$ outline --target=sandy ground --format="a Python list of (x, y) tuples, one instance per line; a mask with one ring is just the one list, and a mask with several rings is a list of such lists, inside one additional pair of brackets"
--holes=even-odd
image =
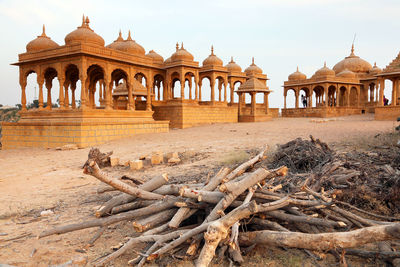
[[(54, 225), (77, 221), (93, 217), (93, 210), (113, 193), (99, 194), (95, 193), (100, 184), (95, 178), (83, 174), (81, 168), (87, 157), (89, 148), (77, 150), (61, 151), (50, 149), (21, 149), (0, 151), (0, 263), (21, 266), (47, 266), (66, 262), (76, 257), (88, 257), (89, 262), (107, 252), (112, 245), (116, 245), (133, 232), (126, 224), (118, 224), (110, 227), (93, 247), (87, 248), (86, 244), (97, 229), (88, 229), (62, 235), (36, 239), (37, 234)], [(168, 166), (162, 165), (135, 172), (123, 167), (118, 168), (118, 173), (125, 173), (145, 179), (167, 171), (172, 181), (186, 175), (191, 175), (194, 181), (202, 179), (216, 166), (224, 163), (224, 158), (238, 151), (257, 149), (268, 143), (272, 150), (276, 144), (283, 143), (298, 137), (308, 138), (309, 134), (333, 145), (338, 143), (342, 145), (348, 142), (362, 142), (363, 138), (374, 136), (379, 133), (393, 131), (397, 123), (389, 121), (374, 121), (371, 115), (345, 117), (334, 119), (282, 118), (263, 123), (217, 124), (186, 129), (172, 130), (168, 133), (140, 135), (131, 138), (113, 141), (99, 146), (101, 151), (114, 151), (114, 155), (122, 161), (139, 159), (138, 157), (156, 151), (170, 152), (177, 151), (188, 155), (188, 159), (178, 166)], [(50, 209), (55, 213), (48, 216), (40, 216), (40, 211)], [(123, 265), (124, 260), (129, 259), (129, 255), (124, 259), (115, 262), (115, 266)], [(27, 236), (14, 240), (6, 241), (23, 235)]]

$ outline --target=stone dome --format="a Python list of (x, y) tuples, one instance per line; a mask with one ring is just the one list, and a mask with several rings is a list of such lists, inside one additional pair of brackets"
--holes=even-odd
[(293, 73), (288, 76), (288, 80), (290, 81), (303, 80), (307, 79), (307, 76), (304, 74), (300, 72), (299, 71), (298, 66), (296, 72)]
[(233, 57), (231, 57), (231, 61), (225, 66), (227, 68), (228, 72), (241, 72), (242, 70), (240, 66), (233, 61)]
[(214, 50), (212, 45), (211, 49), (211, 53), (203, 62), (203, 67), (208, 66), (223, 66), (223, 61), (214, 54)]
[(353, 72), (347, 69), (344, 70), (337, 74), (337, 77), (348, 78), (356, 78), (356, 74)]
[(249, 67), (248, 66), (245, 70), (246, 75), (255, 74), (262, 74), (262, 69), (257, 66), (254, 62), (254, 56), (252, 59), (252, 63)]
[(119, 49), (121, 45), (122, 43), (123, 45), (124, 39), (122, 38), (122, 34), (120, 30), (118, 38), (112, 43), (106, 46), (108, 48), (119, 50)]
[(68, 45), (87, 43), (103, 46), (105, 45), (104, 39), (93, 31), (89, 26), (89, 21), (88, 17), (83, 17), (82, 25), (75, 30), (68, 34), (65, 38), (65, 44)]
[(323, 67), (321, 69), (317, 70), (313, 76), (315, 77), (330, 76), (335, 76), (335, 71), (332, 70), (326, 66), (326, 62), (325, 62)]
[(171, 60), (172, 62), (177, 61), (193, 61), (194, 59), (193, 55), (183, 48), (183, 42), (180, 49), (179, 48), (178, 42), (176, 45), (176, 52), (171, 55)]
[(163, 57), (157, 53), (153, 50), (150, 50), (148, 54), (145, 55), (153, 59), (154, 62), (163, 63), (164, 61)]
[(352, 45), (351, 54), (347, 57), (336, 64), (333, 68), (333, 70), (337, 73), (338, 73), (346, 69), (347, 69), (355, 73), (366, 73), (372, 68), (371, 64), (364, 60), (354, 54), (354, 45)]
[(382, 72), (382, 69), (378, 67), (377, 66), (375, 61), (373, 68), (369, 70), (369, 74), (374, 75), (378, 74)]
[(131, 38), (131, 34), (129, 30), (128, 37), (119, 47), (118, 50), (122, 51), (135, 55), (139, 55), (144, 56), (145, 54), (145, 50), (142, 46), (137, 43)]
[(164, 64), (167, 64), (172, 62), (172, 60), (170, 56), (169, 58), (167, 58), (164, 62)]
[(45, 33), (45, 27), (43, 24), (43, 30), (42, 34), (35, 39), (29, 42), (26, 46), (26, 51), (29, 52), (34, 52), (49, 49), (55, 48), (59, 47), (59, 45), (48, 37)]

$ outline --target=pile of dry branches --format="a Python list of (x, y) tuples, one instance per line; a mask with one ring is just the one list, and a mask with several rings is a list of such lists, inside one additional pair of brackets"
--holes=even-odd
[[(148, 261), (153, 261), (166, 255), (182, 255), (187, 259), (196, 259), (196, 266), (208, 266), (217, 252), (218, 258), (228, 257), (231, 262), (242, 263), (241, 247), (251, 247), (257, 244), (267, 244), (273, 246), (299, 248), (314, 251), (333, 251), (357, 247), (364, 244), (400, 238), (400, 223), (395, 222), (398, 218), (379, 215), (356, 207), (346, 202), (336, 200), (337, 189), (327, 190), (323, 187), (329, 181), (334, 181), (336, 185), (346, 184), (353, 176), (361, 174), (349, 173), (344, 176), (331, 178), (333, 173), (345, 165), (336, 163), (334, 154), (325, 143), (312, 139), (310, 144), (305, 144), (309, 149), (297, 150), (292, 146), (298, 146), (299, 140), (281, 148), (291, 150), (290, 156), (299, 155), (304, 152), (308, 154), (308, 160), (293, 162), (289, 165), (297, 171), (306, 169), (307, 173), (288, 174), (288, 167), (266, 168), (265, 149), (253, 158), (232, 170), (224, 167), (213, 177), (204, 184), (169, 184), (166, 173), (141, 184), (135, 185), (109, 175), (101, 170), (93, 159), (89, 159), (84, 168), (84, 172), (93, 176), (112, 187), (122, 192), (104, 204), (95, 214), (97, 218), (80, 223), (59, 226), (41, 233), (39, 237), (65, 233), (86, 228), (99, 227), (99, 232), (91, 242), (97, 238), (108, 225), (123, 221), (131, 221), (133, 228), (140, 235), (133, 237), (117, 250), (94, 263), (101, 266), (128, 252), (144, 247), (143, 251), (128, 263), (141, 266)], [(400, 253), (387, 250), (381, 251), (348, 250), (347, 253), (370, 257), (380, 257), (387, 260), (400, 257)], [(322, 161), (313, 157), (313, 152), (323, 156)], [(318, 172), (307, 172), (317, 168)], [(277, 157), (281, 160), (288, 160), (283, 157)]]

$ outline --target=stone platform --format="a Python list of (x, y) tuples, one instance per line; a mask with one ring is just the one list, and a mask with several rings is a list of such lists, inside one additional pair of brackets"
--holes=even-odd
[(351, 115), (356, 115), (365, 113), (366, 110), (361, 108), (349, 107), (314, 107), (312, 108), (290, 108), (282, 109), (282, 117), (321, 117), (319, 118), (337, 117)]
[(22, 147), (33, 147), (52, 148), (69, 144), (75, 144), (79, 147), (85, 147), (97, 145), (112, 140), (132, 136), (136, 134), (163, 132), (169, 132), (168, 121), (155, 121), (152, 117), (152, 111), (90, 110), (79, 110), (55, 110), (29, 111), (21, 112), (21, 117), (20, 121), (15, 123), (7, 122), (2, 122), (2, 149), (8, 149)]
[(379, 107), (376, 107), (375, 110), (375, 120), (397, 120), (398, 117), (400, 117), (400, 106), (383, 106)]

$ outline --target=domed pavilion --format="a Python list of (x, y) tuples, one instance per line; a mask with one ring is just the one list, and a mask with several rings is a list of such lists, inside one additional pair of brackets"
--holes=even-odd
[[(283, 88), (284, 100), (284, 109), (282, 109), (282, 116), (289, 117), (331, 117), (356, 114), (361, 114), (367, 112), (374, 112), (375, 107), (379, 104), (379, 80), (377, 75), (382, 71), (375, 65), (374, 67), (365, 60), (355, 55), (354, 50), (354, 45), (352, 45), (350, 55), (346, 57), (330, 68), (324, 63), (323, 67), (319, 69), (309, 78), (298, 70), (288, 76), (288, 80), (284, 82)], [(295, 99), (294, 103), (294, 107), (287, 108), (287, 96), (290, 91)]]
[[(200, 64), (184, 45), (176, 45), (175, 51), (166, 60), (154, 50), (147, 51), (129, 31), (125, 40), (120, 30), (117, 38), (106, 45), (105, 40), (91, 27), (89, 18), (83, 16), (81, 25), (64, 37), (64, 44), (58, 44), (47, 35), (43, 26), (42, 34), (26, 45), (26, 52), (18, 55), (18, 62), (12, 64), (19, 67), (20, 74), (19, 81), (21, 88), (21, 102), (20, 121), (16, 123), (4, 123), (2, 128), (3, 140), (3, 149), (24, 146), (55, 147), (73, 143), (83, 148), (110, 140), (140, 133), (161, 132), (168, 131), (169, 127), (183, 128), (201, 124), (223, 122), (238, 122), (238, 113), (237, 88), (248, 80), (256, 79), (254, 86), (262, 84), (266, 88), (267, 77), (254, 63), (244, 71), (232, 60), (226, 65), (214, 52), (213, 46), (209, 56)], [(26, 89), (31, 90), (35, 86), (27, 86), (28, 76), (35, 72), (38, 91), (38, 108), (32, 108), (27, 102)], [(16, 128), (26, 133), (25, 137), (15, 136)], [(277, 117), (278, 109), (264, 109)], [(210, 83), (203, 87), (205, 79)]]

